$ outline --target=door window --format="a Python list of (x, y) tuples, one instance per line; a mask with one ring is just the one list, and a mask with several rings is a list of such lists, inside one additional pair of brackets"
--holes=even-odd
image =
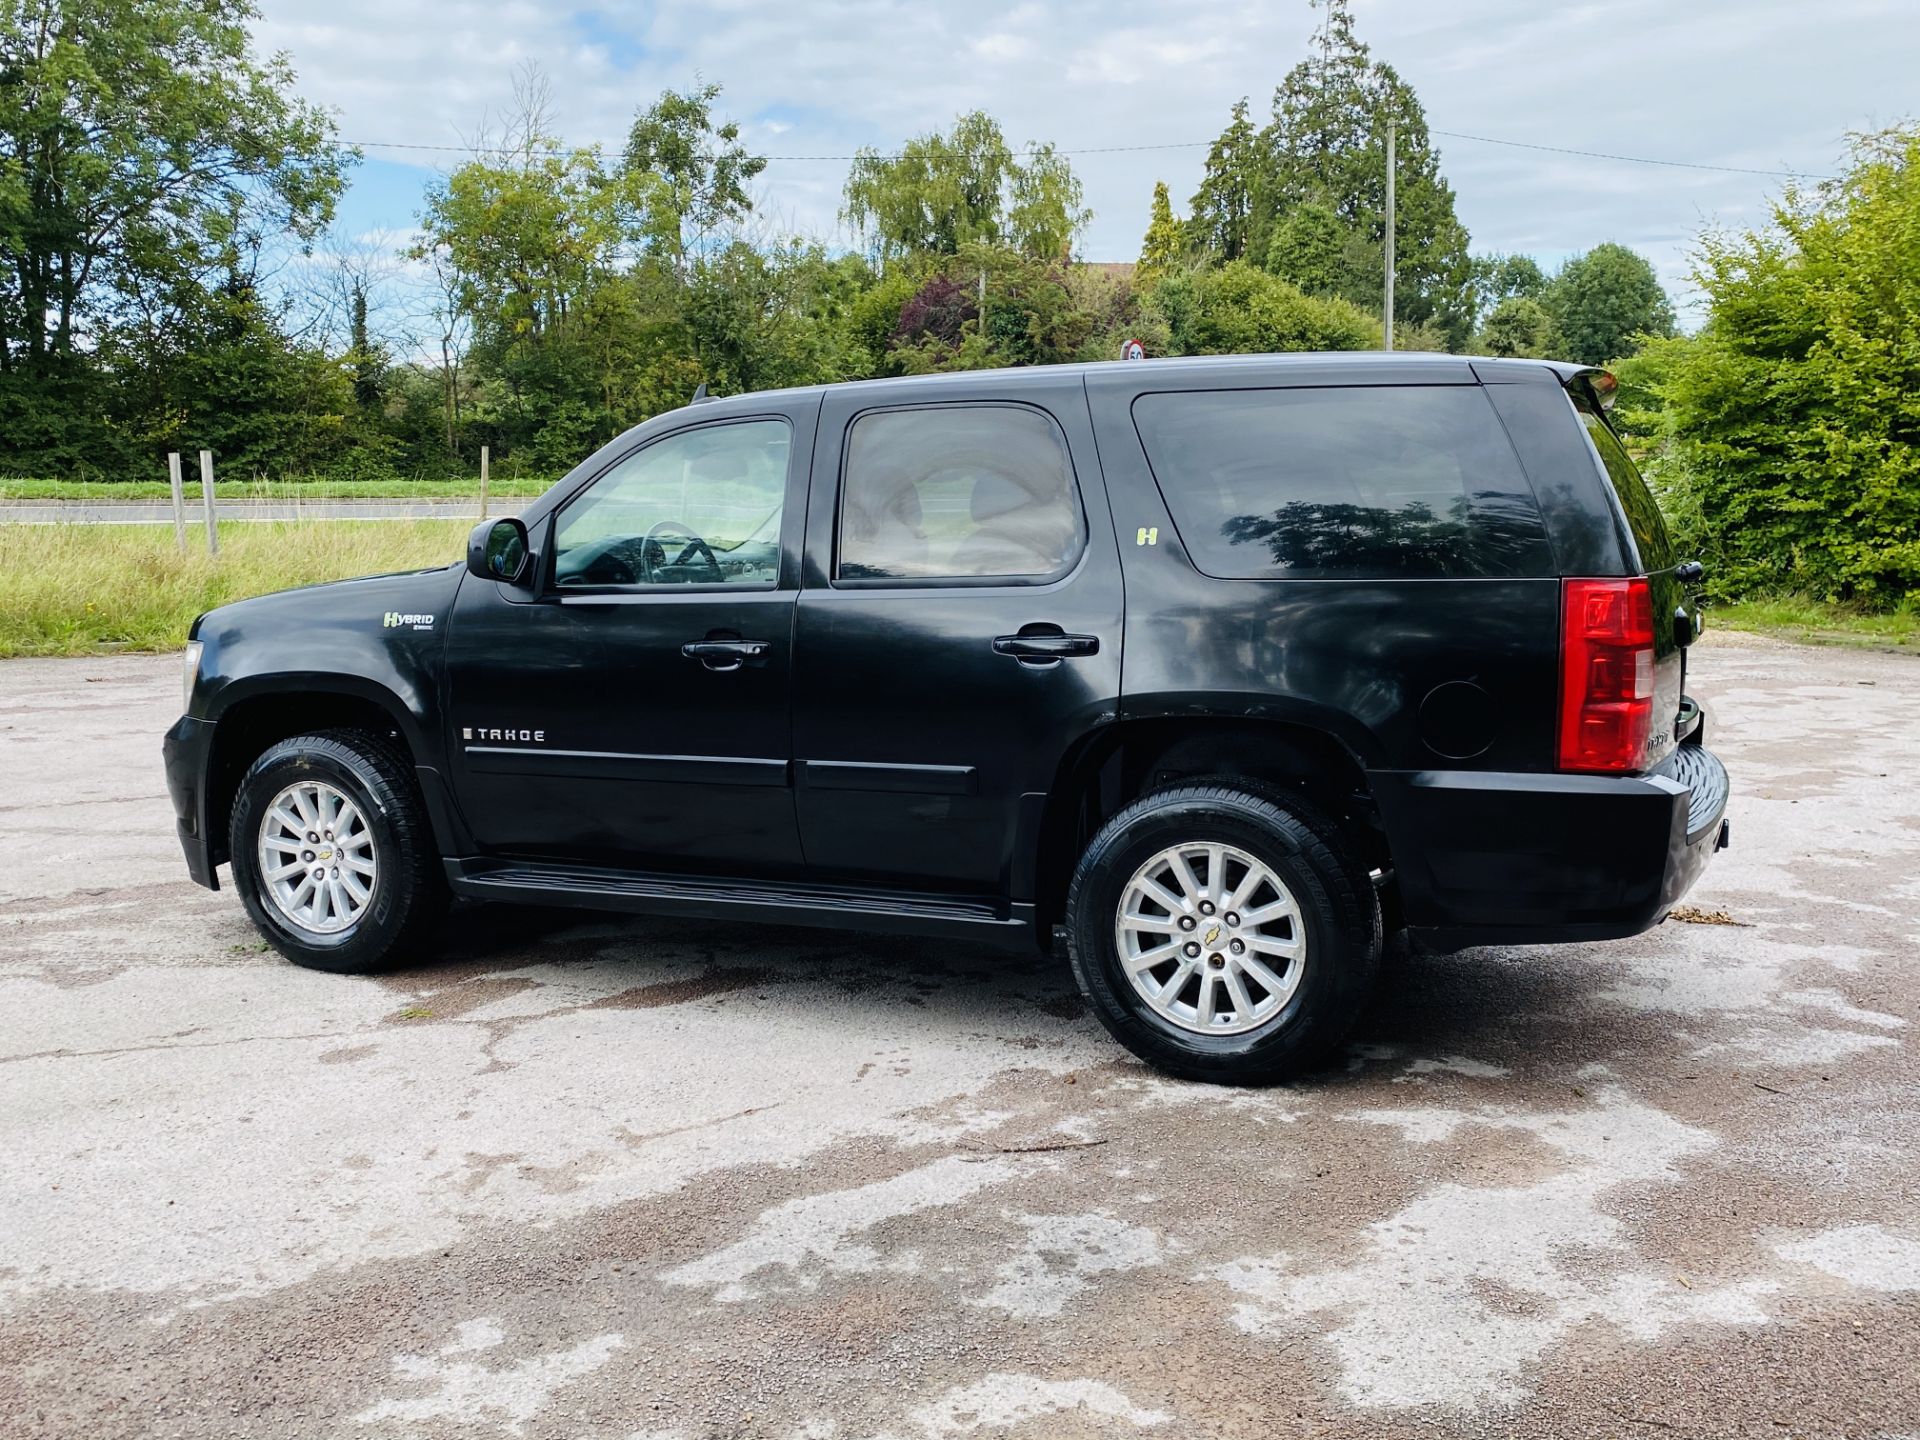
[(1057, 578), (1071, 569), (1085, 546), (1085, 526), (1064, 437), (1056, 423), (1041, 411), (1017, 405), (967, 405), (880, 411), (861, 416), (850, 428), (840, 513), (836, 579), (847, 583), (922, 582), (995, 579), (1027, 582)]
[(1528, 481), (1487, 398), (1476, 385), (1172, 392), (1142, 395), (1133, 406), (1135, 424), (1165, 501), (1196, 568), (1216, 578), (1390, 578), (1540, 575), (1553, 573), (1545, 531)]
[(670, 435), (625, 458), (566, 506), (557, 520), (555, 547), (555, 585), (562, 587), (657, 587), (691, 585), (771, 588), (778, 580), (781, 520), (787, 483), (790, 431), (784, 420), (756, 420), (707, 426)]

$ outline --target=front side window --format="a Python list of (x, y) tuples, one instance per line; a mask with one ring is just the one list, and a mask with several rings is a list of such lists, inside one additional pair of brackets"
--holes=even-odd
[(771, 588), (778, 580), (781, 519), (787, 485), (790, 429), (783, 420), (758, 420), (707, 426), (665, 437), (624, 459), (564, 507), (556, 524), (555, 582), (558, 587), (716, 585)]
[(1544, 527), (1531, 490), (1491, 405), (1478, 385), (1173, 392), (1141, 395), (1132, 407), (1136, 428), (1177, 529), (1197, 569), (1216, 578), (1419, 578), (1536, 575), (1553, 573)]
[(861, 416), (850, 428), (840, 514), (836, 578), (855, 582), (969, 579), (1045, 580), (1065, 574), (1077, 560), (1085, 544), (1085, 529), (1064, 437), (1050, 416), (1016, 405), (964, 405), (875, 412)]

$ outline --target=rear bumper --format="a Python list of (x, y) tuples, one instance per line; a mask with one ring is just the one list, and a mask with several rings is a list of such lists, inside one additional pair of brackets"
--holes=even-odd
[(1438, 946), (1543, 943), (1621, 938), (1651, 928), (1688, 892), (1715, 851), (1728, 843), (1724, 814), (1730, 788), (1723, 764), (1701, 745), (1683, 745), (1657, 770), (1635, 777), (1437, 771), (1375, 774), (1374, 789), (1391, 845), (1406, 923)]
[(162, 748), (167, 781), (176, 817), (176, 827), (191, 879), (208, 889), (220, 889), (207, 814), (206, 779), (215, 723), (182, 716), (165, 735)]

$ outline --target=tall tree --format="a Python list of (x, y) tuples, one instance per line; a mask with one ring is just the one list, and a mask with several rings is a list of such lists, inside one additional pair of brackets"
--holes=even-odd
[(1567, 261), (1540, 297), (1551, 315), (1567, 357), (1594, 366), (1635, 353), (1640, 335), (1665, 336), (1673, 333), (1675, 316), (1650, 262), (1629, 248), (1609, 241)]
[(1182, 226), (1172, 213), (1168, 188), (1164, 181), (1156, 181), (1151, 206), (1149, 223), (1135, 271), (1135, 283), (1143, 288), (1152, 285), (1172, 268), (1183, 248)]
[(1472, 321), (1467, 232), (1455, 215), (1453, 193), (1441, 173), (1424, 114), (1415, 92), (1390, 65), (1374, 59), (1355, 33), (1348, 0), (1323, 0), (1325, 11), (1311, 55), (1288, 73), (1275, 92), (1272, 123), (1261, 134), (1264, 173), (1256, 177), (1250, 242), (1264, 259), (1272, 226), (1296, 206), (1312, 204), (1330, 208), (1351, 236), (1343, 295), (1359, 304), (1378, 308), (1383, 292), (1387, 120), (1396, 124), (1396, 321), (1438, 325), (1454, 344), (1464, 342)]
[(740, 141), (740, 126), (734, 122), (715, 124), (711, 110), (723, 87), (709, 83), (684, 92), (666, 91), (634, 120), (624, 155), (629, 172), (657, 177), (659, 183), (650, 196), (648, 230), (652, 242), (684, 275), (690, 257), (703, 252), (719, 229), (744, 218), (753, 208), (747, 185), (766, 168), (767, 158), (751, 154)]
[(1259, 137), (1249, 116), (1247, 99), (1243, 98), (1234, 104), (1228, 125), (1210, 148), (1201, 182), (1190, 202), (1188, 227), (1194, 246), (1223, 263), (1247, 256), (1253, 239), (1251, 232), (1255, 202), (1263, 177), (1263, 159)]
[(243, 197), (252, 229), (310, 240), (329, 219), (348, 157), (332, 143), (333, 125), (323, 112), (292, 96), (293, 73), (285, 56), (256, 57), (245, 26), (258, 14), (247, 0), (15, 0), (0, 8), (0, 338), (0, 367), (38, 371), (76, 350), (86, 329), (111, 323), (116, 304), (172, 288), (184, 277), (217, 269), (220, 248), (233, 229), (231, 200)]
[(1049, 260), (1061, 258), (1091, 215), (1083, 206), (1083, 191), (1067, 160), (1050, 145), (1037, 146), (1016, 157), (994, 118), (978, 110), (959, 117), (951, 131), (914, 137), (894, 156), (867, 149), (859, 152), (845, 185), (842, 218), (863, 235), (882, 262), (914, 254), (948, 255), (973, 242), (1010, 245), (1027, 256)]

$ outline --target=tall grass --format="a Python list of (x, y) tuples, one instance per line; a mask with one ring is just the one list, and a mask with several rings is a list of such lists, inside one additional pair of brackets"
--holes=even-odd
[(191, 529), (187, 554), (179, 553), (171, 526), (0, 525), (0, 656), (94, 654), (120, 650), (157, 651), (179, 649), (196, 614), (250, 596), (328, 580), (445, 564), (461, 557), (468, 525), (462, 521), (227, 523), (219, 527), (220, 555), (213, 560), (204, 553), (204, 531)]
[(1846, 645), (1909, 650), (1920, 648), (1920, 592), (1906, 597), (1891, 609), (1881, 610), (1819, 600), (1788, 592), (1754, 596), (1708, 607), (1707, 626), (1764, 633), (1804, 643)]

